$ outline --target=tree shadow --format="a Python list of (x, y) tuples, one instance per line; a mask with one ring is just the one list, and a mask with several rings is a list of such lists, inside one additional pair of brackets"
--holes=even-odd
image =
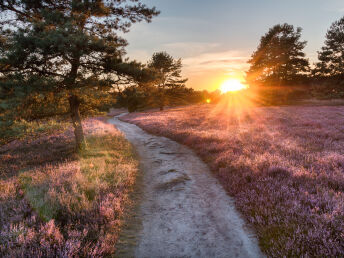
[(62, 133), (53, 135), (40, 137), (34, 140), (17, 140), (0, 147), (0, 179), (7, 179), (19, 175), (21, 172), (49, 165), (55, 165), (68, 160), (75, 160), (77, 157), (74, 146), (74, 139), (70, 136)]

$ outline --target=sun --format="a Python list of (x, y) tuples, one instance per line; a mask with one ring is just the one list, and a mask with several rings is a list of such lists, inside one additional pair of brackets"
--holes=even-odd
[(220, 89), (222, 93), (233, 92), (242, 90), (247, 88), (248, 87), (239, 81), (240, 80), (234, 79), (231, 79), (224, 81), (221, 86)]

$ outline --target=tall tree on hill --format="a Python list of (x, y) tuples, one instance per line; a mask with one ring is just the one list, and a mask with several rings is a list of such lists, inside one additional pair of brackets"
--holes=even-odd
[(1, 37), (0, 44), (0, 72), (2, 76), (0, 83), (1, 88), (6, 88), (8, 92), (12, 90), (31, 91), (50, 91), (54, 92), (67, 91), (69, 96), (69, 102), (76, 140), (77, 148), (81, 148), (84, 141), (83, 131), (79, 111), (79, 107), (82, 102), (81, 92), (85, 86), (97, 90), (107, 90), (124, 77), (136, 80), (141, 80), (143, 76), (142, 65), (138, 63), (123, 61), (125, 53), (124, 48), (127, 44), (126, 40), (119, 36), (118, 32), (128, 32), (132, 23), (143, 21), (150, 22), (152, 18), (160, 13), (154, 8), (149, 8), (138, 0), (29, 0), (0, 0), (0, 9), (1, 13), (0, 20)]
[(181, 74), (182, 70), (182, 64), (181, 59), (175, 60), (172, 56), (165, 52), (157, 52), (153, 54), (152, 59), (148, 63), (148, 68), (152, 69), (155, 73), (156, 78), (155, 83), (158, 92), (157, 97), (158, 95), (158, 101), (160, 110), (163, 110), (165, 105), (166, 99), (166, 90), (169, 89), (173, 91), (185, 86), (187, 79), (183, 79)]
[(290, 84), (295, 82), (306, 74), (309, 70), (309, 61), (305, 58), (305, 54), (303, 51), (306, 45), (307, 41), (301, 41), (301, 28), (294, 29), (294, 26), (287, 24), (279, 24), (272, 27), (261, 39), (257, 50), (252, 55), (250, 61), (249, 59), (250, 68), (247, 74), (247, 80), (250, 84), (267, 85), (272, 85), (279, 86), (283, 84)]
[(315, 64), (317, 65), (313, 71), (314, 76), (327, 77), (335, 77), (340, 79), (344, 79), (344, 16), (341, 19), (333, 23), (327, 32), (326, 37), (325, 44), (322, 48), (318, 54), (319, 62)]

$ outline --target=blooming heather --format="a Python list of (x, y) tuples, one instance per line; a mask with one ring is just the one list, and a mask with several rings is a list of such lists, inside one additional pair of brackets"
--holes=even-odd
[(293, 106), (287, 107), (250, 107), (243, 109), (238, 106), (223, 106), (201, 105), (173, 109), (163, 112), (150, 112), (129, 114), (121, 119), (135, 124), (147, 131), (154, 134), (168, 137), (192, 148), (210, 167), (229, 194), (235, 198), (236, 205), (258, 236), (261, 248), (268, 256), (275, 257), (289, 256), (320, 257), (333, 257), (344, 256), (344, 106), (302, 107)]
[(71, 127), (66, 131), (33, 139), (17, 140), (0, 147), (0, 257), (99, 257), (113, 255), (121, 226), (125, 206), (128, 202), (128, 194), (135, 181), (137, 169), (137, 162), (133, 156), (131, 147), (120, 132), (111, 125), (106, 123), (101, 119), (91, 118), (84, 121), (84, 125), (88, 148), (78, 156), (73, 149), (73, 143), (74, 135)]

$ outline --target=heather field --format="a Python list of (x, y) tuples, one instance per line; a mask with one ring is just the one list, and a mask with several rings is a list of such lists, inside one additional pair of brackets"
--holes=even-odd
[(113, 255), (121, 227), (123, 215), (127, 206), (130, 202), (129, 194), (135, 183), (138, 163), (135, 157), (131, 146), (114, 126), (105, 122), (104, 118), (90, 118), (85, 120), (83, 124), (86, 135), (87, 148), (78, 154), (74, 151), (74, 134), (70, 124), (52, 133), (51, 129), (39, 134), (35, 128), (35, 137), (25, 132), (26, 138), (18, 139), (0, 147), (0, 257), (96, 257)]
[(261, 249), (269, 256), (274, 257), (290, 256), (315, 257), (338, 257), (344, 255), (344, 106), (317, 106), (257, 107), (238, 108), (242, 105), (231, 106), (227, 103), (217, 105), (199, 105), (172, 109), (162, 112), (149, 112), (129, 114), (121, 119), (135, 124), (153, 134), (168, 137), (192, 148), (209, 166), (229, 194), (234, 197), (237, 208), (258, 236)]

